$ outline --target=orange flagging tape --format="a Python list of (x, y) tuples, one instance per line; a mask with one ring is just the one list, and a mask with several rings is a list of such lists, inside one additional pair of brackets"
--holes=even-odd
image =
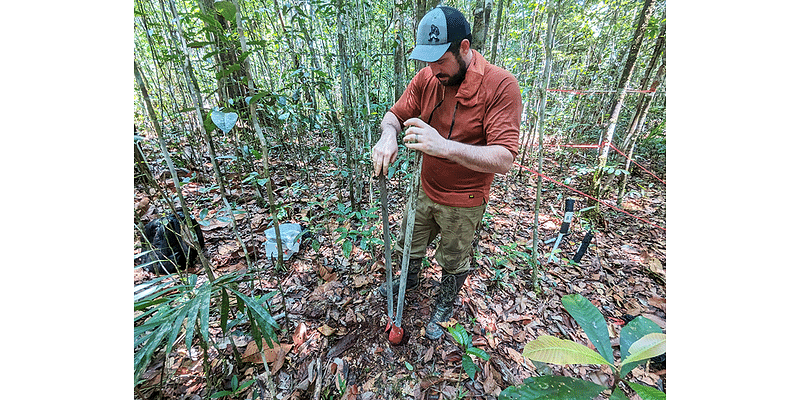
[(600, 204), (605, 205), (623, 213), (636, 219), (647, 224), (662, 230), (666, 232), (666, 228), (665, 228), (636, 216), (613, 205), (601, 201), (594, 197), (580, 191), (545, 175), (531, 169), (520, 164), (516, 162), (513, 164), (527, 171), (542, 177), (548, 180), (573, 191), (596, 201)]
[[(560, 89), (545, 89), (548, 91), (555, 92), (559, 92), (572, 94), (579, 95), (593, 94), (600, 93), (616, 93), (616, 90), (582, 90)], [(646, 90), (626, 89), (625, 92), (634, 93), (654, 93), (655, 91), (654, 89)]]
[[(608, 144), (610, 148), (611, 148), (628, 160), (632, 162), (648, 174), (652, 176), (657, 180), (666, 185), (666, 181), (660, 178), (652, 172), (626, 155), (626, 154), (609, 142)], [(594, 149), (602, 147), (607, 143), (605, 142), (599, 144), (563, 144), (545, 145), (545, 147), (555, 147), (578, 148), (590, 148)], [(534, 146), (538, 146), (538, 144), (534, 143)]]

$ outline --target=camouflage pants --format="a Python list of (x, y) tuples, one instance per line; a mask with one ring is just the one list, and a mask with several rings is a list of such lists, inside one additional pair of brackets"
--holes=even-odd
[[(473, 253), (472, 242), (479, 224), (486, 208), (486, 204), (474, 207), (455, 207), (438, 204), (432, 201), (420, 187), (418, 199), (416, 214), (412, 238), (410, 259), (424, 258), (426, 254), (426, 248), (439, 233), (441, 237), (436, 250), (435, 259), (442, 267), (444, 273), (453, 274), (459, 274), (470, 270)], [(408, 209), (406, 208), (399, 237), (394, 248), (402, 259)]]

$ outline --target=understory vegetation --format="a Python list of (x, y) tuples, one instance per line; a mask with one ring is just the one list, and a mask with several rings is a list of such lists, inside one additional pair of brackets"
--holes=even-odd
[[(494, 180), (490, 202), (476, 238), (477, 266), (462, 290), (444, 340), (432, 343), (418, 334), (429, 315), (440, 269), (432, 257), (425, 261), (421, 287), (406, 298), (409, 342), (391, 347), (381, 329), (386, 325), (386, 303), (375, 292), (385, 276), (378, 181), (372, 177), (371, 149), (380, 135), (378, 123), (422, 64), (408, 59), (418, 19), (439, 2), (339, 0), (231, 0), (134, 0), (134, 398), (169, 398), (290, 399), (499, 398), (502, 392), (541, 376), (576, 377), (598, 388), (613, 388), (623, 379), (629, 386), (599, 396), (617, 396), (666, 391), (666, 368), (648, 356), (621, 370), (608, 365), (548, 365), (526, 357), (525, 344), (547, 335), (588, 345), (595, 337), (560, 303), (563, 296), (578, 295), (596, 310), (607, 329), (605, 361), (623, 360), (632, 344), (622, 337), (640, 325), (650, 333), (666, 333), (666, 3), (662, 1), (548, 0), (444, 1), (464, 12), (472, 24), (477, 52), (518, 77), (524, 105), (519, 154), (512, 170)], [(205, 247), (180, 218), (187, 245), (198, 250), (197, 264), (166, 278), (143, 270), (150, 247), (144, 237), (147, 223), (180, 210), (198, 221)], [(403, 147), (388, 180), (391, 237), (398, 235), (410, 184), (413, 155)], [(290, 224), (300, 225), (297, 251), (277, 240), (278, 252), (268, 252), (269, 242)], [(576, 200), (569, 233), (554, 250), (568, 199)], [(593, 235), (582, 261), (573, 260), (587, 232)]]

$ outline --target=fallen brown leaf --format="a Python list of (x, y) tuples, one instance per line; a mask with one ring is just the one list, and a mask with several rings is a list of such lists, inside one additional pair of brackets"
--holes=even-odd
[(293, 335), (293, 342), (295, 346), (299, 346), (305, 342), (309, 336), (309, 332), (304, 322), (301, 322), (296, 328), (295, 332)]
[(324, 324), (318, 328), (316, 329), (325, 336), (330, 336), (336, 332), (336, 329), (335, 329), (331, 327), (326, 324)]
[[(277, 344), (273, 343), (273, 347), (269, 348), (266, 340), (262, 339), (262, 346), (264, 358), (268, 363), (274, 363), (278, 358), (280, 352), (283, 352), (283, 357), (295, 345), (286, 343)], [(255, 341), (251, 341), (245, 350), (242, 357), (243, 361), (253, 363), (263, 363), (262, 358), (258, 351), (258, 347)]]
[(359, 288), (369, 284), (372, 282), (372, 277), (367, 275), (359, 275), (353, 278), (353, 285), (355, 288)]
[(432, 360), (433, 355), (434, 351), (434, 347), (432, 346), (428, 348), (428, 349), (423, 357), (423, 362), (427, 364), (428, 363)]

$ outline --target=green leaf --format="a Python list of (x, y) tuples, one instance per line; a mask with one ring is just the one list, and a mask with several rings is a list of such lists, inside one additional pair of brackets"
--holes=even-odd
[(666, 352), (666, 335), (662, 333), (650, 333), (633, 343), (630, 347), (630, 355), (622, 361), (622, 365), (641, 360), (644, 360), (649, 358), (658, 356)]
[(192, 345), (192, 339), (194, 338), (195, 322), (199, 313), (201, 305), (201, 299), (196, 298), (191, 304), (191, 307), (187, 315), (186, 331), (185, 336), (185, 342), (187, 349), (191, 349)]
[(227, 333), (227, 325), (229, 313), (229, 308), (230, 304), (229, 301), (229, 297), (226, 290), (223, 287), (222, 292), (222, 298), (220, 304), (220, 325), (223, 333)]
[(236, 10), (235, 6), (230, 2), (225, 1), (215, 2), (214, 5), (215, 9), (227, 20), (231, 22), (236, 22), (235, 18)]
[(609, 400), (628, 400), (628, 399), (624, 393), (619, 387), (615, 387), (611, 395), (610, 394)]
[(204, 293), (200, 300), (200, 311), (199, 309), (200, 317), (199, 328), (204, 341), (207, 343), (209, 339), (208, 335), (209, 329), (209, 321), (210, 305), (211, 291), (207, 291), (209, 292)]
[[(279, 329), (280, 327), (264, 306), (257, 302), (252, 298), (232, 289), (230, 289), (246, 306), (248, 311), (252, 311), (256, 317), (255, 320), (263, 321), (263, 324), (259, 324), (263, 334), (266, 334), (267, 344), (272, 348), (272, 342), (278, 342), (277, 336), (274, 331), (274, 329)], [(257, 340), (255, 341), (260, 345), (261, 341)], [(259, 346), (259, 351), (263, 350)]]
[(210, 398), (219, 398), (228, 395), (233, 394), (232, 392), (228, 391), (219, 391), (210, 395)]
[(248, 105), (253, 102), (257, 103), (262, 99), (270, 94), (269, 92), (261, 92), (251, 97), (248, 97), (249, 100), (247, 102)]
[(214, 124), (222, 131), (227, 134), (234, 126), (239, 116), (235, 113), (225, 113), (216, 109), (211, 112), (211, 119)]
[(547, 335), (543, 335), (532, 341), (527, 343), (522, 354), (526, 357), (536, 361), (544, 362), (561, 365), (572, 364), (601, 364), (612, 365), (596, 352), (581, 344)]
[(569, 313), (583, 329), (590, 340), (598, 351), (609, 364), (613, 366), (614, 360), (613, 353), (611, 346), (606, 322), (599, 310), (588, 300), (584, 297), (578, 294), (573, 294), (562, 297), (562, 304)]
[(459, 324), (455, 325), (447, 328), (457, 343), (462, 346), (466, 348), (466, 347), (471, 346), (471, 340), (470, 336), (466, 331), (464, 327)]
[(470, 347), (466, 349), (466, 353), (474, 355), (484, 360), (489, 360), (490, 356), (482, 349), (475, 347)]
[(409, 371), (413, 371), (413, 366), (407, 361), (405, 361), (405, 366)]
[[(213, 42), (203, 41), (193, 41), (188, 43), (187, 42), (187, 47), (194, 48), (202, 48), (202, 47), (214, 44)], [(192, 110), (194, 109), (189, 109)]]
[(462, 366), (464, 370), (473, 381), (474, 381), (478, 368), (469, 356), (465, 354), (466, 355), (462, 355)]
[(353, 243), (348, 239), (346, 239), (343, 244), (342, 246), (343, 254), (345, 258), (349, 258), (353, 249)]
[(657, 389), (647, 386), (625, 381), (625, 383), (629, 386), (644, 400), (666, 400), (666, 394)]
[[(623, 360), (630, 355), (629, 349), (632, 344), (646, 335), (650, 333), (661, 333), (662, 331), (660, 327), (652, 321), (642, 316), (638, 316), (623, 327), (620, 332), (620, 356)], [(642, 364), (647, 360), (643, 360), (638, 362), (624, 365), (621, 369), (620, 376), (624, 377), (638, 365)]]
[(244, 390), (255, 382), (254, 378), (250, 380), (246, 381), (240, 385), (238, 391), (240, 392)]
[(550, 400), (591, 400), (607, 389), (606, 387), (578, 379), (569, 377), (557, 376), (542, 376), (538, 377), (530, 377), (525, 380), (522, 385), (509, 387), (504, 390), (500, 393), (499, 400), (525, 399), (528, 400), (545, 399)]
[(181, 328), (184, 320), (190, 308), (192, 301), (176, 306), (180, 307), (177, 316), (171, 324), (172, 330), (168, 339), (166, 343), (165, 353), (169, 354)]
[(135, 368), (134, 381), (136, 382), (141, 374), (148, 365), (152, 356), (162, 341), (169, 331), (170, 325), (168, 324), (163, 324), (156, 330), (147, 335), (147, 340), (143, 346), (134, 356), (134, 362)]

